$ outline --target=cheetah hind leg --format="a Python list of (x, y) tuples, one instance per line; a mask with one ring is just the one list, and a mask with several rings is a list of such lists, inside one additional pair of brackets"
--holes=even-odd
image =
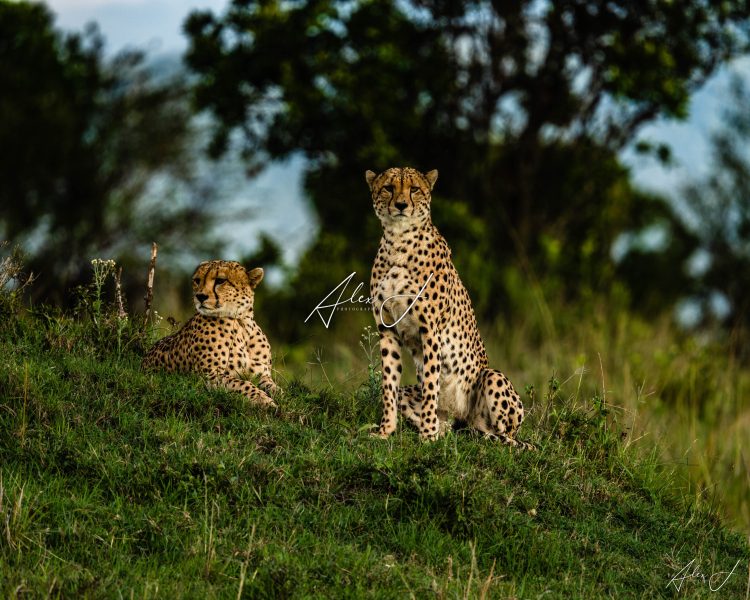
[(523, 405), (519, 396), (508, 379), (499, 371), (492, 369), (485, 369), (480, 376), (478, 384), (478, 403), (479, 414), (475, 417), (473, 425), (489, 437), (496, 439), (507, 445), (527, 450), (535, 450), (534, 446), (527, 442), (516, 439), (516, 434), (524, 418), (524, 412)]
[[(398, 406), (401, 413), (405, 417), (419, 430), (421, 422), (422, 399), (421, 396), (421, 385), (417, 384), (415, 385), (401, 386), (399, 389), (399, 401)], [(438, 410), (438, 415), (440, 424), (439, 435), (441, 438), (451, 427), (451, 420), (445, 415)]]

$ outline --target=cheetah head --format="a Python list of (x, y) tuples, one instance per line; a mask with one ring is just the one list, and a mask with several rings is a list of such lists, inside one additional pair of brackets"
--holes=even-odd
[(438, 170), (433, 170), (423, 174), (415, 169), (406, 167), (404, 168), (391, 168), (379, 174), (370, 171), (366, 171), (365, 177), (371, 191), (374, 209), (384, 228), (392, 228), (403, 229), (428, 222), (430, 218), (431, 191), (438, 177)]
[(262, 268), (248, 270), (239, 263), (234, 261), (211, 260), (203, 262), (197, 267), (193, 275), (193, 299), (197, 311), (204, 316), (213, 317), (236, 318), (252, 314), (254, 302), (254, 289), (263, 278), (264, 272)]

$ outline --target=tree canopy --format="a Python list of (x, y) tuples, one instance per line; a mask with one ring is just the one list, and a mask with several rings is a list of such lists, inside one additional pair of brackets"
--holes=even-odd
[[(66, 289), (87, 277), (91, 257), (125, 258), (141, 246), (145, 249), (153, 238), (166, 243), (189, 230), (197, 243), (200, 238), (197, 215), (204, 213), (203, 200), (193, 193), (190, 120), (192, 113), (186, 84), (177, 77), (157, 75), (139, 51), (122, 51), (110, 60), (104, 57), (104, 41), (93, 25), (83, 33), (64, 34), (54, 29), (52, 16), (45, 5), (25, 2), (0, 2), (0, 201), (0, 238), (24, 244), (32, 271), (43, 274), (32, 288), (37, 295), (60, 301)], [(180, 194), (163, 195), (158, 210), (146, 195), (158, 176), (184, 184)]]
[[(739, 344), (750, 332), (750, 220), (750, 111), (750, 90), (741, 80), (735, 79), (731, 91), (732, 102), (723, 115), (723, 125), (712, 137), (712, 169), (704, 179), (692, 182), (684, 188), (682, 197), (688, 216), (686, 226), (692, 228), (697, 239), (696, 250), (701, 259), (693, 263), (695, 299), (702, 303), (704, 319), (719, 319), (740, 335), (735, 342)], [(729, 304), (717, 311), (710, 306), (717, 301)], [(742, 349), (746, 356), (750, 355), (746, 345)]]
[[(184, 26), (191, 43), (186, 60), (199, 77), (195, 94), (199, 108), (211, 110), (218, 120), (212, 151), (220, 154), (234, 129), (243, 131), (247, 160), (254, 165), (300, 152), (310, 160), (305, 187), (324, 224), (313, 254), (322, 260), (368, 265), (379, 236), (362, 177), (363, 170), (402, 165), (441, 170), (433, 204), (434, 219), (460, 251), (454, 252), (481, 310), (503, 294), (503, 269), (481, 269), (487, 260), (501, 266), (513, 260), (541, 273), (557, 275), (568, 290), (609, 281), (614, 271), (610, 255), (612, 243), (621, 233), (641, 224), (641, 214), (665, 213), (650, 196), (635, 192), (617, 154), (647, 122), (659, 116), (684, 118), (690, 96), (723, 62), (747, 49), (749, 3), (658, 0), (596, 2), (584, 0), (501, 2), (436, 0), (379, 1), (301, 0), (295, 2), (234, 0), (223, 15), (194, 11)], [(316, 280), (324, 288), (331, 275)], [(302, 270), (313, 267), (313, 261), (303, 261)]]

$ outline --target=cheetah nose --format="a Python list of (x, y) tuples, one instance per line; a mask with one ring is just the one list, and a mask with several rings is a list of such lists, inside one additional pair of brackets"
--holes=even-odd
[(403, 210), (407, 207), (407, 203), (405, 202), (395, 202), (395, 206), (398, 210), (403, 212)]
[(207, 294), (199, 293), (200, 294), (196, 294), (195, 296), (198, 301), (202, 303), (206, 300), (207, 300), (208, 296)]

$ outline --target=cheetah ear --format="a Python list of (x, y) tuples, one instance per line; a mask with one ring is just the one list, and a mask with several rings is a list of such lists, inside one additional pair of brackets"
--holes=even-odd
[(431, 191), (432, 190), (437, 180), (438, 176), (438, 170), (434, 169), (425, 174), (425, 178), (426, 178), (430, 186)]
[(251, 270), (246, 269), (246, 273), (248, 277), (249, 284), (254, 290), (262, 280), (264, 276), (264, 270), (261, 268), (255, 268)]
[(372, 186), (373, 182), (377, 176), (373, 171), (369, 170), (367, 170), (365, 174), (365, 178), (370, 189), (372, 189)]

